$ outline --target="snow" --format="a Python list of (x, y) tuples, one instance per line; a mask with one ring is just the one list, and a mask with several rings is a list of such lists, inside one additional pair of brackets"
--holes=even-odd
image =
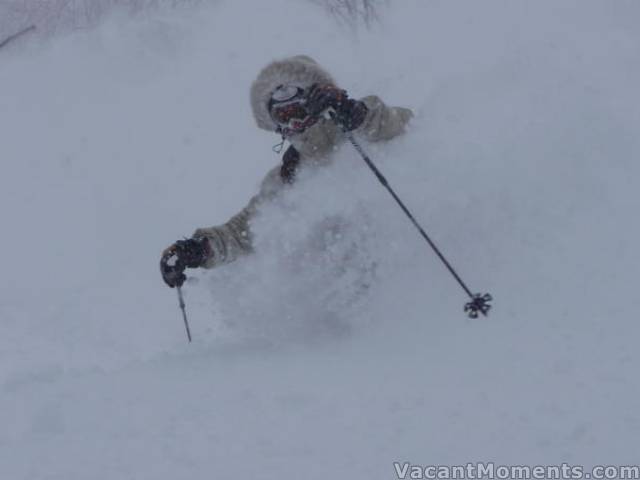
[[(45, 46), (26, 45), (0, 53), (0, 140), (3, 162), (0, 190), (4, 274), (0, 284), (0, 479), (395, 478), (394, 462), (461, 464), (477, 461), (536, 464), (621, 464), (637, 462), (640, 434), (637, 313), (634, 305), (640, 232), (636, 224), (640, 113), (637, 2), (573, 2), (393, 2), (382, 10), (380, 24), (353, 34), (307, 2), (272, 0), (268, 2), (222, 2), (181, 12), (156, 12), (140, 19), (113, 18), (98, 28), (57, 38)], [(488, 319), (468, 320), (461, 311), (466, 297), (348, 144), (339, 150), (332, 166), (307, 173), (298, 186), (256, 219), (257, 254), (229, 266), (195, 274), (184, 290), (194, 343), (188, 345), (176, 297), (160, 280), (158, 265), (161, 249), (198, 227), (221, 223), (246, 204), (265, 172), (280, 160), (271, 150), (278, 137), (255, 128), (248, 103), (248, 88), (257, 71), (270, 59), (302, 52), (319, 59), (355, 97), (375, 92), (391, 104), (410, 106), (418, 114), (407, 135), (387, 144), (364, 146), (474, 291), (491, 291), (496, 305)], [(325, 221), (340, 218), (346, 227), (320, 258), (310, 246)], [(366, 290), (353, 289), (374, 263), (375, 276)]]

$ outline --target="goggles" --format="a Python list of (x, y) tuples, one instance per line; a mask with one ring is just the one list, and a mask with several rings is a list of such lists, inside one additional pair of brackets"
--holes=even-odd
[(293, 85), (280, 85), (271, 93), (271, 102), (277, 103), (278, 102), (285, 102), (291, 100), (295, 98), (302, 98), (304, 95), (304, 90), (300, 87)]
[(279, 129), (284, 135), (288, 135), (301, 132), (317, 121), (309, 115), (305, 107), (306, 98), (304, 89), (300, 87), (292, 85), (279, 85), (273, 92), (269, 101), (269, 112), (272, 118), (278, 125)]

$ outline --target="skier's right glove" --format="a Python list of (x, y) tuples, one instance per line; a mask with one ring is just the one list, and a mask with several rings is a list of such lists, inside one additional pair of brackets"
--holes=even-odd
[(203, 266), (212, 253), (209, 241), (205, 238), (196, 239), (192, 238), (190, 239), (180, 240), (176, 242), (163, 251), (160, 263), (160, 268), (163, 279), (168, 286), (172, 288), (181, 286), (187, 278), (183, 271), (187, 268), (195, 268)]

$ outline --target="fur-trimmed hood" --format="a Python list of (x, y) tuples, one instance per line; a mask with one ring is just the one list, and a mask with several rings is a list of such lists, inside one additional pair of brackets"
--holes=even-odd
[(268, 108), (268, 103), (272, 93), (278, 86), (289, 84), (298, 86), (305, 89), (316, 83), (336, 85), (333, 79), (314, 59), (304, 55), (299, 55), (272, 62), (263, 68), (251, 86), (250, 99), (254, 117), (259, 128), (271, 131), (275, 131), (277, 127), (276, 123), (272, 120)]

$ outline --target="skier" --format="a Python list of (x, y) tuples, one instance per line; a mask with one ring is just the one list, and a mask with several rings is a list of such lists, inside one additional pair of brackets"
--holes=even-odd
[(290, 145), (282, 157), (282, 164), (272, 169), (263, 180), (258, 194), (253, 197), (245, 208), (223, 225), (197, 229), (191, 239), (179, 240), (163, 251), (160, 264), (162, 276), (166, 284), (172, 288), (181, 286), (186, 279), (185, 268), (210, 268), (230, 262), (252, 251), (251, 219), (261, 205), (273, 198), (288, 185), (293, 184), (298, 171), (306, 166), (328, 162), (332, 152), (344, 139), (343, 130), (353, 131), (371, 142), (391, 139), (402, 133), (414, 114), (407, 108), (386, 106), (380, 98), (373, 95), (357, 100), (348, 97), (347, 93), (338, 87), (331, 76), (310, 57), (301, 55), (272, 62), (263, 69), (251, 86), (250, 100), (257, 127), (280, 134)]

